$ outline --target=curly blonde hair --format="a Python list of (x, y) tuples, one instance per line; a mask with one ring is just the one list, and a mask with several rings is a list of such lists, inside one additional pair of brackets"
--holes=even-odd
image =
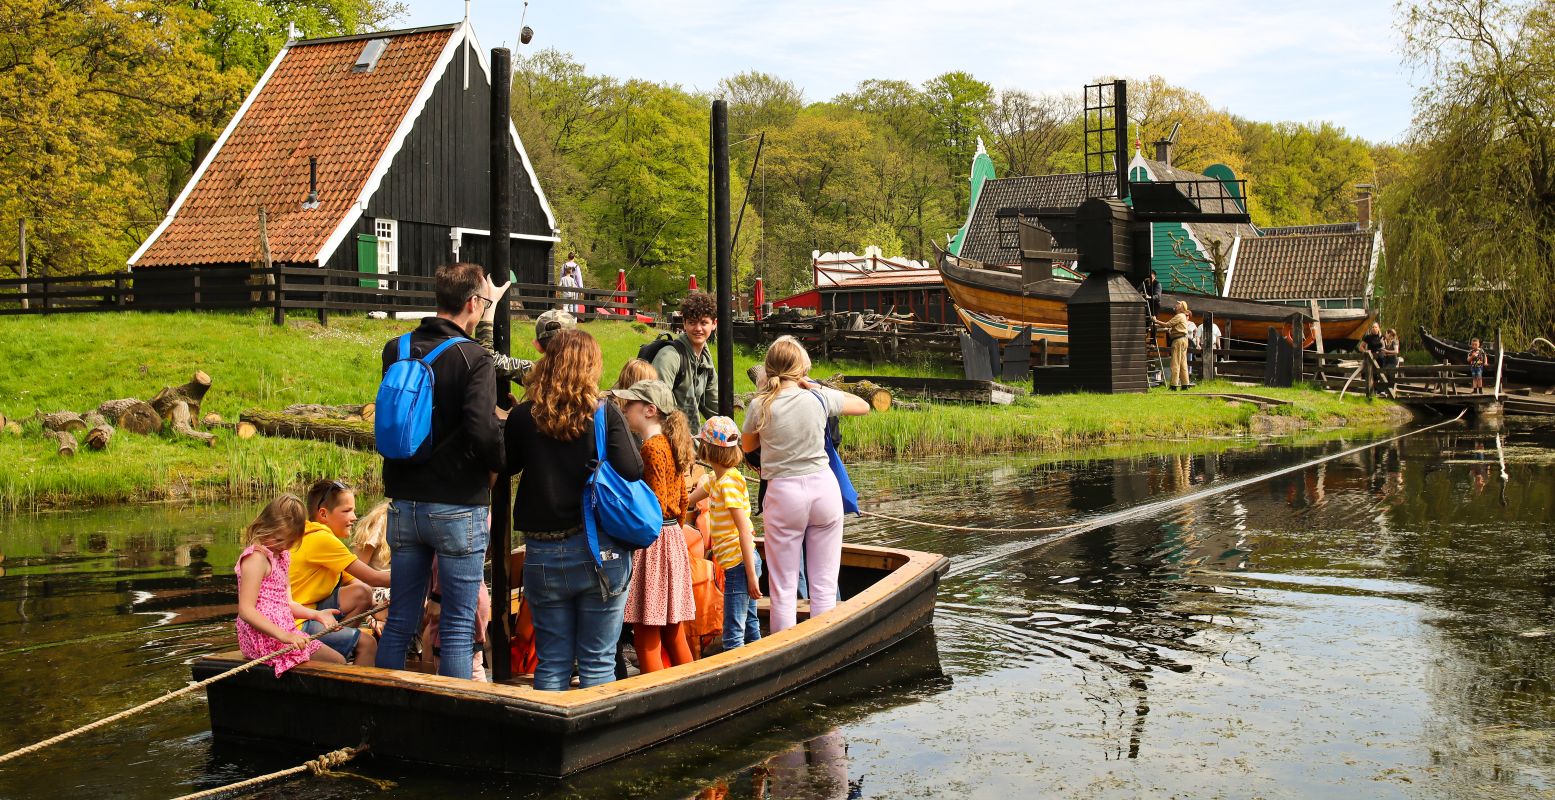
[(547, 343), (544, 355), (536, 364), (525, 383), (532, 405), (532, 415), (539, 433), (560, 441), (572, 441), (582, 435), (586, 425), (593, 416), (601, 393), (598, 386), (602, 370), (602, 354), (598, 343), (586, 332), (575, 329), (564, 329), (554, 334)]

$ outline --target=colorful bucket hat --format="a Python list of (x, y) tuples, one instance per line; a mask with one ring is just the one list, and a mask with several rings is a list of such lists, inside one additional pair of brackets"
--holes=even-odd
[(721, 416), (714, 416), (707, 420), (697, 437), (701, 441), (717, 447), (732, 447), (738, 445), (740, 438), (740, 430), (732, 418)]

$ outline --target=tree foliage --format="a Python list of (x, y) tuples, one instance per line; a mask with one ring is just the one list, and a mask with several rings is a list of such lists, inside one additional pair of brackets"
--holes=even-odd
[(1539, 335), (1550, 336), (1555, 329), (1555, 8), (1544, 2), (1496, 2), (1492, 0), (1431, 0), (1405, 8), (1403, 25), (1409, 57), (1433, 79), (1417, 97), (1417, 117), (1408, 148), (1411, 152), (1386, 198), (1388, 255), (1385, 283), (1395, 317), (1460, 336), (1477, 335), (1488, 338), (1500, 327), (1515, 343)]

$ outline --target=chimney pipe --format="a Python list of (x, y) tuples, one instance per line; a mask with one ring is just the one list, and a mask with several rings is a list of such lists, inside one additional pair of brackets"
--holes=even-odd
[(1154, 143), (1155, 149), (1155, 160), (1165, 163), (1168, 167), (1172, 165), (1172, 150), (1173, 142), (1169, 139), (1163, 139)]
[(302, 205), (304, 209), (310, 210), (319, 207), (319, 199), (317, 189), (317, 160), (315, 156), (309, 156), (309, 192), (306, 200)]
[(1356, 201), (1357, 209), (1357, 219), (1359, 229), (1365, 231), (1371, 229), (1372, 221), (1372, 191), (1374, 187), (1372, 184), (1357, 184), (1357, 195)]

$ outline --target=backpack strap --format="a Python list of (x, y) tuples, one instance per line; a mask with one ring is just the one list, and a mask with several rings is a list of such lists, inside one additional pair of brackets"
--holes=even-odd
[(398, 339), (398, 360), (405, 360), (410, 358), (410, 345), (411, 333), (407, 332)]
[(597, 462), (596, 469), (606, 461), (606, 441), (607, 413), (606, 404), (610, 401), (601, 399), (594, 415), (596, 454)]
[[(422, 359), (429, 367), (442, 353), (450, 347), (470, 340), (466, 338), (457, 336), (446, 339), (427, 354)], [(408, 340), (409, 334), (405, 335), (405, 344), (402, 345), (402, 351), (408, 351)]]

